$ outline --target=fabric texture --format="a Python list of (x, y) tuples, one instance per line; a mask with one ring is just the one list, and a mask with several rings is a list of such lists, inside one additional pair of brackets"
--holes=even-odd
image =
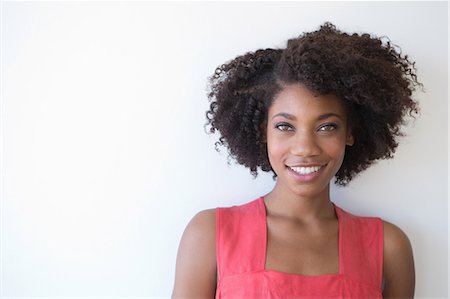
[(303, 276), (264, 269), (267, 241), (266, 208), (262, 197), (244, 205), (216, 209), (216, 250), (218, 273), (218, 281), (215, 299), (291, 298), (382, 298), (381, 289), (383, 249), (383, 226), (380, 218), (354, 216), (334, 205), (339, 225), (339, 273), (319, 276)]

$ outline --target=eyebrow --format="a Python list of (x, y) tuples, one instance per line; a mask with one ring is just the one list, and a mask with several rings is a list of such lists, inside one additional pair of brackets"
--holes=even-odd
[[(273, 116), (272, 119), (278, 116), (280, 116), (286, 118), (290, 120), (295, 120), (296, 118), (295, 116), (289, 113), (283, 112), (279, 113), (278, 113)], [(339, 115), (335, 113), (326, 113), (321, 115), (316, 119), (321, 120), (323, 120), (333, 116), (341, 119), (343, 118)]]

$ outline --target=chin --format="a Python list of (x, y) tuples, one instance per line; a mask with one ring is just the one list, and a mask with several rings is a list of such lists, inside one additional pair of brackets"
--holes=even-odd
[(324, 186), (310, 185), (306, 184), (301, 186), (297, 185), (290, 188), (290, 192), (294, 195), (298, 197), (307, 198), (316, 198), (324, 195), (324, 194), (328, 195), (329, 191), (329, 184), (328, 184)]

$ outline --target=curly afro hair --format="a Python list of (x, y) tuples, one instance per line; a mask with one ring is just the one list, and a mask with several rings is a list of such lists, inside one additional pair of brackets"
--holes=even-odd
[(405, 123), (405, 115), (413, 116), (418, 113), (418, 103), (411, 98), (416, 86), (421, 85), (417, 80), (415, 64), (394, 45), (390, 41), (364, 34), (349, 34), (338, 31), (333, 24), (326, 22), (316, 31), (305, 33), (296, 38), (288, 40), (286, 49), (262, 49), (242, 55), (218, 67), (210, 80), (210, 107), (206, 114), (208, 133), (219, 132), (221, 136), (215, 145), (228, 147), (229, 155), (239, 163), (249, 168), (255, 178), (259, 167), (263, 171), (273, 171), (269, 162), (265, 140), (265, 130), (267, 112), (276, 94), (281, 91), (283, 85), (299, 83), (304, 85), (316, 95), (334, 94), (342, 100), (348, 113), (348, 120), (355, 142), (353, 146), (347, 147), (343, 163), (336, 175), (336, 185), (345, 185), (359, 173), (379, 159), (391, 159), (398, 145), (397, 137), (402, 135), (400, 129)]

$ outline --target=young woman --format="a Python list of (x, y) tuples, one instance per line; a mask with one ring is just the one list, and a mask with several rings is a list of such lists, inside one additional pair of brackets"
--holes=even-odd
[(219, 144), (227, 147), (231, 156), (244, 165), (256, 176), (258, 169), (273, 172), (276, 182), (273, 191), (245, 205), (203, 211), (197, 214), (188, 225), (183, 235), (179, 248), (173, 298), (413, 298), (415, 278), (412, 250), (407, 236), (396, 226), (378, 218), (355, 216), (334, 205), (330, 199), (330, 182), (334, 177), (336, 185), (344, 185), (378, 159), (391, 158), (397, 146), (397, 138), (406, 115), (418, 112), (417, 104), (411, 97), (417, 83), (414, 65), (389, 43), (367, 34), (349, 34), (339, 31), (331, 23), (325, 23), (320, 29), (289, 40), (285, 49), (268, 49), (247, 53), (219, 67), (211, 79), (210, 106), (207, 116), (211, 132), (220, 132)]

